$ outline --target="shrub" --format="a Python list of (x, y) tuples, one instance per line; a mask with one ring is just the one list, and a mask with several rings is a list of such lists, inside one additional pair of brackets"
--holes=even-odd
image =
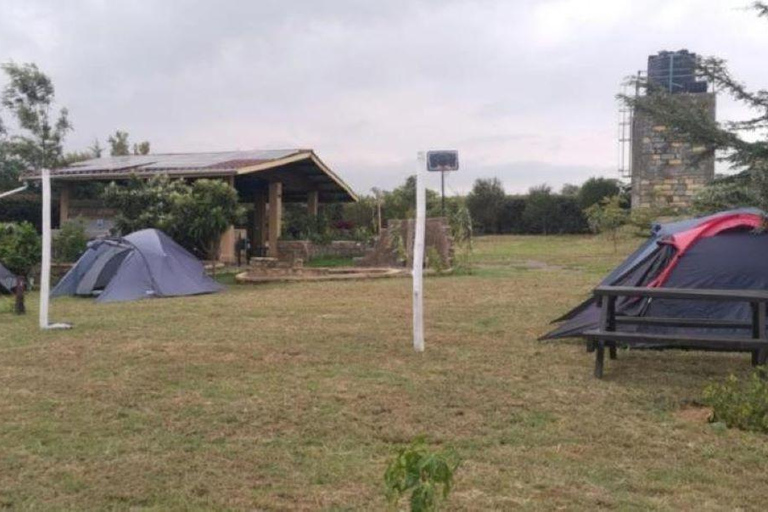
[(764, 368), (758, 368), (746, 378), (741, 380), (731, 374), (725, 381), (708, 385), (704, 392), (705, 402), (714, 410), (710, 422), (722, 422), (728, 426), (750, 431), (768, 433), (768, 382)]
[(243, 215), (243, 209), (239, 206), (237, 192), (233, 187), (223, 181), (208, 179), (199, 179), (190, 184), (180, 180), (172, 180), (166, 176), (155, 176), (146, 181), (135, 177), (122, 186), (114, 183), (105, 188), (103, 199), (108, 207), (116, 209), (115, 224), (119, 232), (123, 234), (146, 228), (153, 228), (161, 230), (189, 250), (205, 258), (218, 259), (220, 249), (219, 245), (221, 237), (230, 225), (237, 223)]
[(53, 255), (55, 261), (67, 263), (76, 261), (87, 248), (88, 237), (85, 230), (85, 223), (79, 218), (64, 223), (59, 232), (53, 241)]
[[(42, 198), (39, 194), (32, 192), (26, 192), (6, 197), (2, 199), (2, 207), (0, 207), (0, 222), (28, 222), (32, 224), (39, 233), (42, 229)], [(58, 201), (54, 199), (51, 203), (52, 211), (52, 221), (55, 227), (59, 214)]]
[(410, 492), (410, 509), (414, 512), (431, 511), (436, 509), (440, 498), (444, 499), (448, 497), (452, 487), (454, 474), (460, 463), (459, 457), (454, 450), (431, 451), (423, 438), (418, 438), (410, 445), (400, 450), (395, 458), (390, 463), (385, 472), (385, 481), (388, 498), (393, 505), (397, 503), (402, 496)]
[(447, 269), (446, 265), (438, 250), (434, 247), (428, 247), (426, 256), (427, 264), (431, 270), (432, 270), (438, 275), (444, 274)]
[(472, 274), (471, 261), (473, 249), (473, 225), (471, 215), (467, 207), (463, 205), (459, 205), (449, 216), (449, 220), (454, 246), (453, 268), (455, 273)]
[(33, 225), (27, 222), (0, 224), (0, 262), (11, 272), (19, 277), (16, 288), (16, 302), (15, 309), (17, 314), (23, 314), (25, 310), (23, 291), (26, 285), (25, 280), (31, 273), (34, 267), (39, 263), (41, 255), (41, 240)]

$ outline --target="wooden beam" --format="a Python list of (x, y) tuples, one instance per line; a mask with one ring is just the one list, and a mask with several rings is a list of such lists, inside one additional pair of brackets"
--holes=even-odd
[(267, 241), (267, 198), (264, 190), (258, 190), (254, 197), (254, 213), (252, 231), (253, 229), (253, 238), (251, 242), (253, 248), (265, 248)]
[(269, 186), (269, 257), (278, 258), (278, 242), (281, 230), (282, 210), (282, 182), (272, 182)]
[[(228, 263), (233, 263), (236, 261), (235, 246), (235, 228), (232, 224), (225, 232), (222, 236), (220, 243), (219, 260)], [(231, 186), (234, 187), (234, 176), (228, 176), (222, 179)]]
[(60, 215), (59, 224), (60, 229), (66, 221), (69, 220), (70, 214), (69, 216), (71, 193), (71, 185), (66, 182), (62, 182), (61, 185), (59, 200), (59, 211)]

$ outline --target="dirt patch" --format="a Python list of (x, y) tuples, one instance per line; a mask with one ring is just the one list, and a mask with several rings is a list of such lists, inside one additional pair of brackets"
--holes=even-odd
[(676, 417), (685, 421), (696, 423), (707, 423), (712, 415), (713, 411), (710, 407), (700, 406), (685, 406), (675, 413)]

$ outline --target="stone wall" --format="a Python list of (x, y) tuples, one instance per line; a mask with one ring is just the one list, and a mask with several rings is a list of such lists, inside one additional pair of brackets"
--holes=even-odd
[[(382, 230), (373, 249), (363, 258), (356, 263), (360, 266), (377, 267), (389, 267), (412, 266), (413, 256), (413, 244), (415, 223), (413, 219), (405, 220), (389, 220), (386, 228)], [(425, 262), (430, 253), (439, 255), (445, 267), (451, 267), (453, 260), (453, 240), (450, 233), (450, 226), (444, 217), (426, 218), (425, 241)]]
[(361, 257), (366, 253), (367, 247), (365, 243), (354, 241), (333, 241), (328, 244), (317, 244), (309, 241), (299, 240), (280, 240), (278, 243), (278, 251), (280, 259), (286, 261), (294, 261), (300, 259), (304, 261), (309, 261), (310, 259), (322, 257), (331, 257), (350, 258)]
[[(693, 145), (668, 127), (654, 122), (649, 116), (639, 112), (634, 116), (632, 131), (632, 208), (670, 208), (683, 209), (691, 207), (692, 197), (714, 178), (714, 157), (702, 146)], [(704, 109), (714, 120), (716, 107), (715, 95), (711, 93), (699, 93), (695, 94), (676, 94), (679, 99), (690, 102), (691, 108)]]

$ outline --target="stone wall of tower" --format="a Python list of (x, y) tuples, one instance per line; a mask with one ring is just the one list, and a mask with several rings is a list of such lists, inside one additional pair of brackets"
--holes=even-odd
[[(689, 143), (668, 127), (655, 122), (648, 116), (639, 112), (634, 116), (632, 130), (632, 208), (667, 208), (684, 209), (690, 207), (695, 194), (714, 178), (715, 164), (713, 155), (708, 155), (705, 147)], [(716, 101), (714, 93), (697, 93), (693, 94), (675, 94), (678, 99), (691, 102), (691, 108), (702, 109), (715, 120), (716, 110)]]

